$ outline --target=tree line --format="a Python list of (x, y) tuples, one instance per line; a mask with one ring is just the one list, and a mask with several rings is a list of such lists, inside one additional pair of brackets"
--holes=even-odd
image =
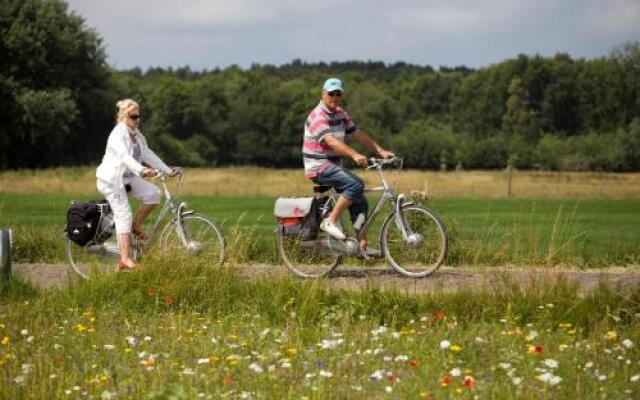
[(115, 118), (115, 102), (121, 98), (133, 98), (141, 103), (142, 128), (152, 147), (169, 163), (190, 166), (256, 165), (274, 167), (301, 167), (301, 142), (305, 117), (319, 100), (321, 84), (330, 76), (340, 77), (345, 85), (344, 105), (359, 127), (402, 156), (407, 167), (431, 169), (449, 168), (494, 169), (510, 165), (524, 169), (640, 171), (640, 43), (625, 43), (600, 59), (574, 59), (562, 53), (549, 57), (523, 55), (480, 69), (421, 66), (399, 62), (392, 64), (369, 61), (310, 63), (298, 60), (279, 66), (256, 64), (244, 69), (234, 66), (194, 72), (188, 67), (115, 70), (107, 66), (102, 39), (60, 0), (0, 0), (0, 164), (2, 169), (98, 164)]

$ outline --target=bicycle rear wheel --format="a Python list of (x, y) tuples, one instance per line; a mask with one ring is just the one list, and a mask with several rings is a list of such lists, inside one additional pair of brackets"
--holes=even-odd
[(99, 274), (116, 271), (119, 255), (117, 243), (108, 241), (102, 244), (96, 245), (96, 244), (84, 246), (80, 246), (67, 238), (66, 249), (66, 255), (69, 265), (74, 272), (84, 279), (88, 278), (92, 274)]
[(408, 277), (425, 277), (436, 271), (443, 264), (448, 248), (448, 240), (445, 226), (433, 211), (416, 205), (409, 205), (402, 208), (403, 214), (408, 226), (409, 233), (414, 235), (407, 241), (396, 223), (396, 213), (394, 212), (387, 217), (383, 223), (381, 234), (381, 241), (382, 249), (389, 264), (398, 272)]
[(223, 264), (225, 255), (225, 243), (223, 234), (221, 228), (210, 218), (201, 214), (196, 213), (192, 214), (184, 215), (182, 219), (186, 242), (186, 245), (177, 233), (174, 221), (169, 222), (163, 230), (160, 244), (162, 251), (173, 256), (188, 258), (193, 261), (202, 261), (205, 265), (214, 266), (219, 266)]
[(290, 271), (297, 276), (303, 278), (317, 278), (325, 276), (335, 269), (339, 264), (341, 259), (341, 255), (327, 253), (326, 250), (321, 248), (319, 241), (324, 240), (329, 240), (329, 236), (325, 232), (320, 232), (316, 240), (310, 240), (304, 241), (300, 235), (291, 236), (282, 234), (284, 233), (278, 228), (276, 234), (279, 252), (285, 264)]

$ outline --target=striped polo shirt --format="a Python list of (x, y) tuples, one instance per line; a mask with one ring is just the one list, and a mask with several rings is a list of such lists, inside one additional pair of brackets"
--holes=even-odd
[(303, 144), (302, 149), (306, 177), (312, 178), (331, 164), (329, 163), (339, 163), (340, 156), (324, 143), (324, 140), (327, 135), (332, 135), (337, 139), (344, 142), (345, 136), (354, 133), (357, 129), (356, 125), (343, 108), (338, 107), (335, 112), (331, 112), (321, 100), (318, 105), (313, 109), (307, 118), (305, 124)]

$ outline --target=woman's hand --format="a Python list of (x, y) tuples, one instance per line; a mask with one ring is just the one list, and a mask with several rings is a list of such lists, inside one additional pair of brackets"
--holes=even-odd
[(392, 158), (396, 155), (394, 153), (387, 150), (381, 149), (378, 152), (381, 158), (386, 159)]
[(152, 177), (156, 176), (156, 172), (155, 169), (144, 167), (141, 173), (142, 178), (143, 177)]

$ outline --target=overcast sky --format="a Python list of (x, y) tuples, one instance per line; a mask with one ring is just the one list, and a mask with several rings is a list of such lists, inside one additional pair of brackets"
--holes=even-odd
[(563, 51), (575, 58), (593, 58), (605, 55), (614, 47), (630, 41), (640, 41), (640, 0), (323, 0), (69, 0), (70, 9), (83, 17), (89, 27), (96, 29), (103, 38), (109, 63), (119, 69), (156, 66), (165, 67), (189, 66), (194, 70), (221, 68), (234, 64), (248, 68), (252, 63), (282, 65), (298, 58), (308, 62), (358, 60), (372, 60), (390, 63), (401, 61), (422, 65), (482, 67), (524, 54), (550, 56)]

